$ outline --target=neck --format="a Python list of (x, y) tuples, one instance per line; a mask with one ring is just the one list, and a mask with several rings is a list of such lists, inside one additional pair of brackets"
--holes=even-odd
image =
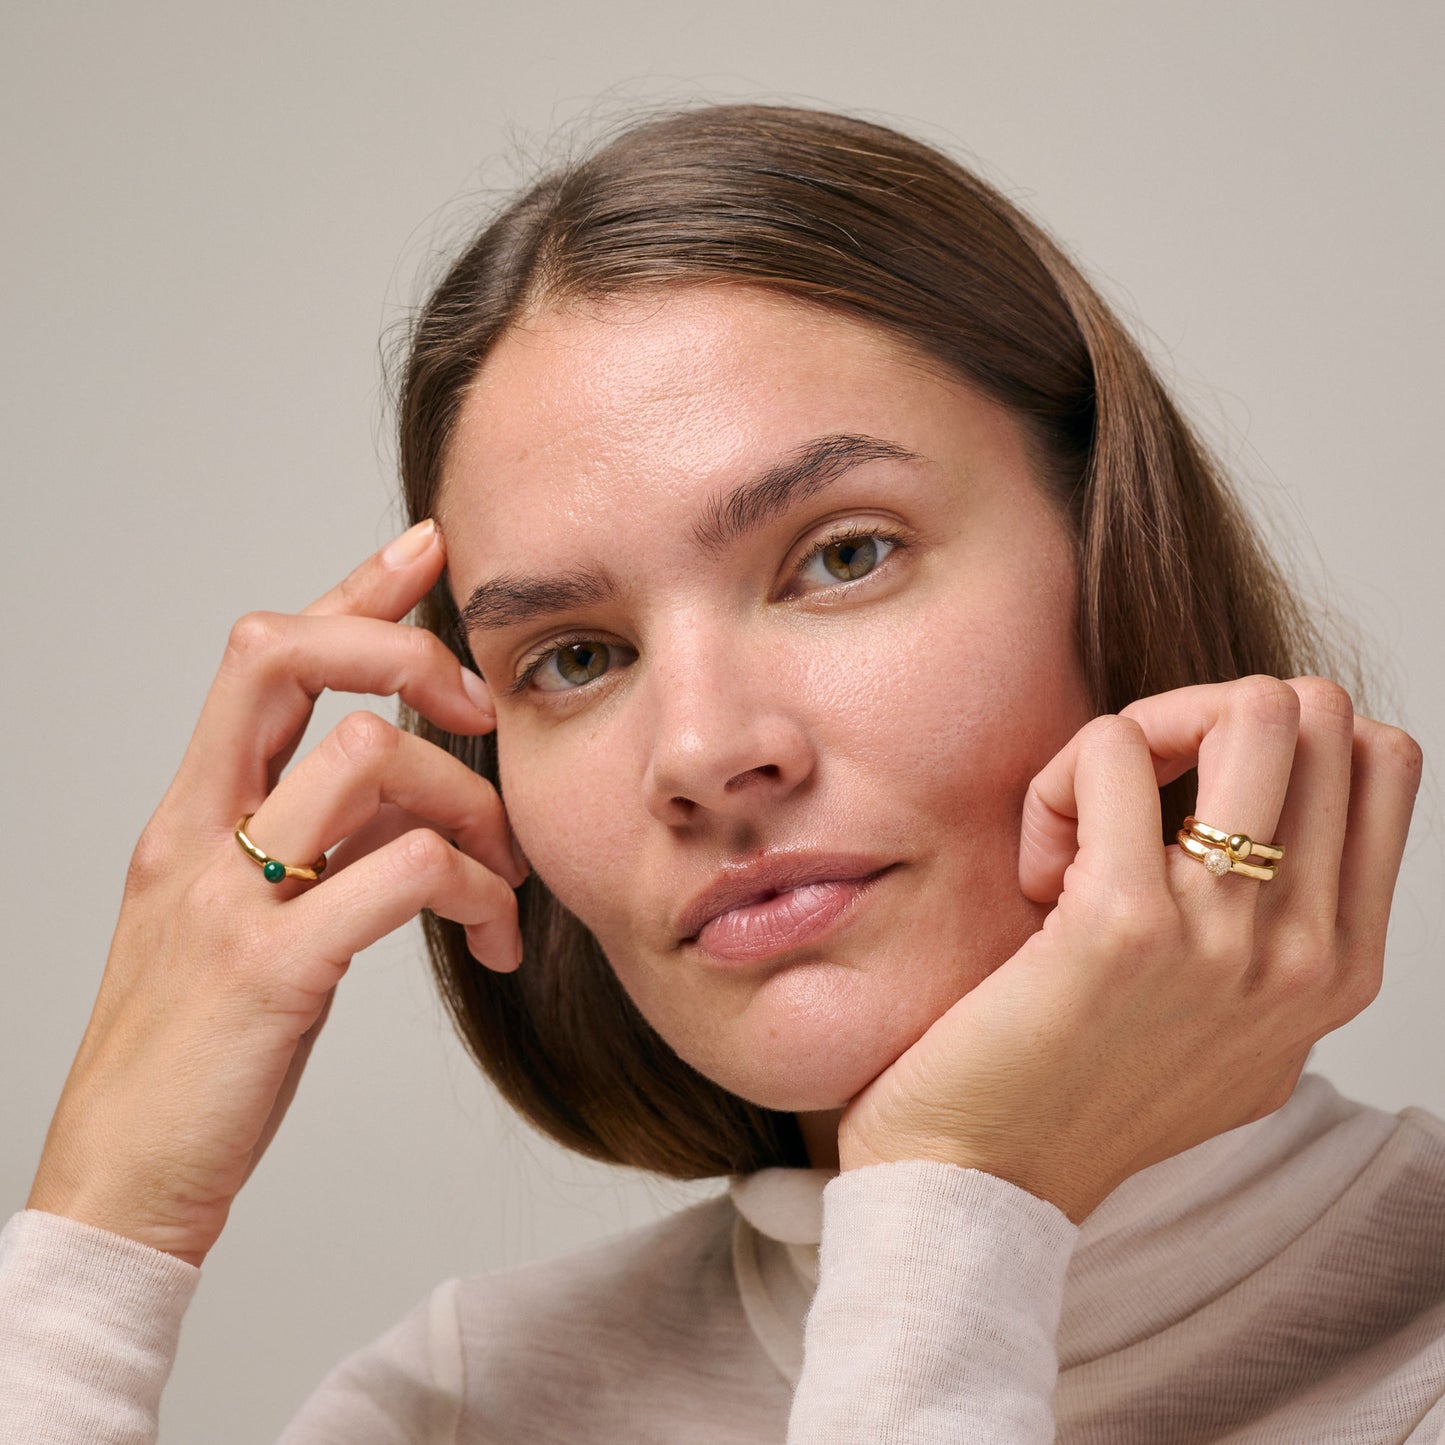
[(838, 1109), (796, 1113), (811, 1167), (818, 1169), (839, 1169), (838, 1142), (838, 1126), (844, 1110)]

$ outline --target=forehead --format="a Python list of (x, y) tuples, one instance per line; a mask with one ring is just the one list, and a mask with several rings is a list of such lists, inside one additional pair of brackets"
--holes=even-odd
[(552, 515), (574, 518), (593, 507), (654, 508), (720, 488), (808, 437), (843, 431), (880, 435), (924, 424), (956, 386), (926, 360), (879, 328), (757, 287), (712, 285), (680, 288), (538, 312), (507, 332), (494, 347), (467, 390), (448, 451), (439, 516), (481, 503), (499, 528)]

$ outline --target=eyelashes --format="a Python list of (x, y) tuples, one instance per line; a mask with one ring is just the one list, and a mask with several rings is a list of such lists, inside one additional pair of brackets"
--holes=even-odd
[[(826, 537), (815, 543), (799, 565), (797, 572), (801, 577), (816, 560), (829, 569), (833, 581), (841, 583), (858, 580), (872, 573), (892, 551), (901, 545), (901, 540), (886, 532), (853, 530)], [(841, 574), (830, 570), (834, 564), (843, 569)], [(882, 552), (876, 545), (880, 542), (884, 545)]]
[[(576, 691), (606, 673), (614, 651), (632, 652), (632, 649), (620, 648), (594, 637), (556, 644), (527, 666), (511, 691), (516, 692), (544, 676), (543, 669), (550, 661), (557, 664), (556, 675), (573, 686), (550, 686), (538, 681), (539, 691)], [(581, 676), (568, 676), (566, 668), (574, 668)]]
[[(508, 695), (517, 696), (534, 686), (542, 692), (578, 692), (616, 669), (613, 664), (621, 657), (636, 658), (636, 650), (584, 632), (553, 639), (525, 660), (515, 681), (506, 687)], [(845, 591), (873, 576), (894, 552), (907, 546), (903, 537), (887, 528), (844, 526), (817, 539), (794, 569), (794, 580), (805, 580), (811, 568), (814, 580), (821, 583), (814, 591)], [(827, 580), (819, 579), (815, 564), (823, 569)]]

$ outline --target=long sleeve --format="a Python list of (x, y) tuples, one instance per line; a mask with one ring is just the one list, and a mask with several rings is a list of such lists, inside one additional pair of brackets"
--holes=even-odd
[(40, 1211), (24, 1210), (11, 1218), (0, 1235), (0, 1437), (33, 1445), (150, 1445), (157, 1437), (160, 1396), (172, 1366), (183, 1316), (199, 1282), (201, 1270), (167, 1254), (108, 1231)]
[(1000, 1178), (947, 1164), (918, 1161), (869, 1166), (838, 1175), (824, 1190), (818, 1285), (806, 1322), (803, 1364), (789, 1421), (787, 1445), (1042, 1445), (1055, 1439), (1052, 1397), (1058, 1371), (1056, 1340), (1066, 1273), (1079, 1230), (1060, 1210)]

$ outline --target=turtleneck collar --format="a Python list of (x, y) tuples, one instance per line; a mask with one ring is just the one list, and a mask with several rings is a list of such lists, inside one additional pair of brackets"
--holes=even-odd
[[(1143, 1170), (1120, 1185), (1082, 1222), (1072, 1262), (1060, 1334), (1061, 1365), (1066, 1367), (1124, 1346), (1237, 1282), (1272, 1257), (1323, 1213), (1383, 1145), (1399, 1121), (1396, 1116), (1342, 1098), (1324, 1076), (1305, 1074), (1285, 1107)], [(795, 1380), (801, 1364), (803, 1323), (816, 1281), (826, 1187), (836, 1170), (771, 1168), (729, 1179), (729, 1193), (738, 1215), (734, 1232), (734, 1263), (745, 1311), (760, 1341), (786, 1379)]]

